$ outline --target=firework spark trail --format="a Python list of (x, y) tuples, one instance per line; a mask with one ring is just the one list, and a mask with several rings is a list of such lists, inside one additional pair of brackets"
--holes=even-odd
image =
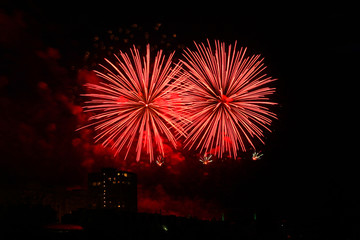
[(184, 128), (188, 135), (185, 141), (185, 147), (199, 149), (203, 153), (209, 152), (212, 149), (218, 148), (217, 156), (221, 158), (226, 151), (235, 159), (239, 150), (246, 151), (246, 144), (248, 143), (255, 149), (253, 139), (257, 138), (263, 143), (263, 128), (270, 132), (269, 126), (276, 115), (270, 111), (266, 105), (275, 105), (267, 96), (274, 93), (275, 89), (265, 85), (275, 80), (264, 73), (265, 67), (260, 55), (246, 56), (246, 48), (241, 48), (238, 52), (236, 49), (236, 41), (233, 48), (230, 44), (226, 49), (225, 44), (215, 40), (215, 49), (213, 49), (209, 41), (206, 47), (205, 43), (199, 44), (195, 43), (196, 51), (186, 49), (183, 55), (185, 60), (181, 60), (188, 74), (188, 79), (191, 86), (187, 88), (187, 93), (188, 111), (193, 114), (190, 117), (191, 124), (187, 124)]
[(212, 162), (212, 155), (210, 154), (211, 155), (204, 154), (202, 157), (201, 155), (199, 161), (203, 163), (205, 165), (206, 165)]
[(88, 83), (84, 85), (93, 92), (84, 95), (92, 100), (85, 102), (84, 110), (97, 113), (88, 119), (93, 122), (79, 129), (94, 126), (97, 133), (95, 137), (95, 142), (101, 142), (105, 147), (110, 146), (115, 152), (117, 156), (123, 148), (127, 148), (125, 160), (132, 145), (136, 143), (136, 160), (139, 162), (142, 150), (145, 147), (151, 162), (154, 158), (154, 151), (158, 151), (164, 157), (164, 144), (161, 136), (165, 136), (168, 141), (176, 148), (176, 136), (186, 136), (182, 122), (186, 121), (184, 107), (181, 98), (183, 90), (182, 86), (185, 79), (185, 75), (181, 73), (181, 64), (172, 65), (173, 52), (166, 60), (160, 49), (157, 54), (153, 62), (151, 62), (150, 55), (150, 46), (147, 45), (146, 52), (146, 56), (141, 59), (139, 52), (135, 47), (131, 50), (131, 56), (120, 51), (119, 56), (115, 55), (116, 62), (114, 63), (107, 59), (105, 59), (109, 66), (100, 65), (104, 70), (104, 72), (94, 71), (103, 81), (98, 84)]

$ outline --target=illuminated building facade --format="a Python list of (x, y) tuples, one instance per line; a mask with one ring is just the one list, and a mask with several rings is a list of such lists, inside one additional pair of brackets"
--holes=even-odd
[(126, 211), (137, 211), (137, 177), (135, 173), (128, 172), (122, 171), (118, 171), (113, 168), (103, 168), (100, 172), (90, 173), (88, 179), (89, 188), (89, 192), (93, 199), (91, 205), (92, 208), (113, 208), (120, 209)]

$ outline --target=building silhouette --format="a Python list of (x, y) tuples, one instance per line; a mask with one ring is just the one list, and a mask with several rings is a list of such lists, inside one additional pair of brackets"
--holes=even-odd
[(114, 209), (114, 208), (126, 211), (137, 212), (137, 177), (135, 173), (128, 172), (124, 171), (118, 171), (113, 168), (103, 168), (100, 172), (90, 173), (88, 177), (88, 189), (91, 202), (90, 204), (91, 208), (105, 208)]

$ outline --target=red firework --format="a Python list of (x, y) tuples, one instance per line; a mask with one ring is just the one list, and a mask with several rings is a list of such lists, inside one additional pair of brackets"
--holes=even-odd
[(248, 143), (255, 149), (253, 138), (259, 139), (263, 144), (263, 129), (270, 131), (268, 127), (271, 123), (271, 119), (277, 117), (265, 106), (276, 104), (268, 100), (267, 96), (274, 93), (276, 89), (265, 86), (276, 79), (267, 76), (264, 72), (265, 67), (260, 55), (246, 56), (246, 48), (240, 48), (240, 51), (236, 50), (236, 41), (233, 48), (230, 44), (227, 48), (225, 44), (215, 40), (215, 49), (213, 49), (209, 41), (207, 45), (195, 43), (196, 51), (186, 50), (184, 54), (184, 59), (182, 62), (188, 74), (188, 79), (191, 86), (187, 88), (187, 110), (191, 113), (190, 120), (191, 124), (187, 124), (184, 128), (188, 135), (185, 141), (185, 147), (199, 149), (203, 153), (210, 152), (217, 148), (216, 155), (221, 158), (226, 152), (235, 159), (239, 150), (246, 151), (246, 143)]
[(110, 68), (100, 65), (105, 72), (94, 71), (103, 80), (98, 84), (88, 83), (84, 85), (88, 88), (91, 89), (92, 93), (82, 95), (88, 97), (92, 100), (85, 102), (84, 110), (96, 113), (88, 119), (94, 122), (84, 127), (94, 126), (97, 133), (95, 137), (96, 142), (100, 141), (105, 147), (110, 146), (114, 151), (116, 156), (125, 146), (127, 150), (124, 158), (126, 159), (132, 145), (136, 143), (136, 161), (140, 160), (141, 152), (145, 148), (151, 162), (154, 158), (154, 151), (158, 151), (164, 157), (164, 148), (163, 135), (176, 148), (176, 139), (174, 134), (185, 135), (180, 123), (184, 121), (182, 110), (183, 106), (181, 99), (182, 91), (181, 87), (182, 83), (185, 79), (183, 74), (180, 73), (181, 68), (179, 64), (172, 66), (172, 62), (173, 52), (166, 61), (161, 50), (157, 52), (155, 59), (151, 63), (150, 54), (150, 46), (147, 45), (145, 57), (141, 58), (138, 49), (135, 48), (131, 49), (131, 56), (120, 51), (119, 55), (114, 55), (116, 59), (114, 63), (105, 58)]

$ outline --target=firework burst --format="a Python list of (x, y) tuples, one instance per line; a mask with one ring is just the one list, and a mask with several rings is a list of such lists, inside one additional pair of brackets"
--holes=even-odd
[(262, 157), (264, 155), (259, 152), (255, 152), (257, 151), (253, 152), (252, 156), (252, 160), (256, 161), (257, 160), (261, 159)]
[(201, 155), (199, 161), (205, 165), (206, 165), (212, 162), (213, 160), (212, 161), (212, 156), (211, 154), (209, 155), (204, 154), (202, 157)]
[(105, 60), (109, 66), (100, 65), (104, 71), (94, 71), (103, 80), (98, 84), (89, 83), (84, 85), (92, 92), (82, 95), (91, 98), (85, 104), (84, 110), (96, 113), (88, 120), (93, 122), (84, 127), (94, 126), (96, 132), (95, 141), (100, 142), (106, 147), (111, 147), (117, 156), (123, 148), (127, 149), (125, 155), (124, 159), (126, 159), (131, 147), (136, 143), (136, 160), (140, 161), (141, 153), (144, 149), (152, 162), (154, 158), (154, 150), (164, 157), (164, 142), (163, 137), (176, 148), (176, 135), (185, 136), (185, 132), (179, 123), (184, 122), (181, 97), (182, 91), (181, 85), (185, 78), (180, 72), (181, 68), (180, 64), (172, 65), (173, 52), (167, 59), (163, 56), (162, 51), (158, 51), (153, 62), (150, 58), (150, 46), (147, 45), (145, 57), (141, 58), (138, 49), (135, 48), (131, 49), (131, 55), (122, 52), (118, 55), (114, 54), (116, 61)]
[(213, 49), (209, 41), (207, 45), (195, 43), (196, 51), (186, 50), (182, 62), (188, 74), (188, 81), (191, 86), (187, 90), (188, 111), (193, 114), (190, 117), (191, 124), (185, 126), (188, 136), (185, 141), (185, 147), (199, 149), (201, 153), (211, 152), (215, 150), (217, 157), (222, 157), (224, 153), (228, 153), (231, 157), (236, 158), (239, 150), (245, 151), (249, 143), (255, 150), (254, 138), (260, 140), (263, 144), (263, 129), (270, 131), (268, 127), (271, 124), (272, 118), (276, 118), (275, 114), (271, 112), (267, 106), (276, 104), (268, 100), (270, 99), (266, 96), (273, 94), (276, 89), (265, 86), (269, 83), (275, 80), (264, 73), (265, 67), (260, 55), (246, 56), (246, 48), (242, 48), (238, 51), (235, 44), (233, 48), (230, 44), (227, 48), (225, 44), (215, 40), (215, 49)]
[(163, 155), (158, 155), (156, 159), (156, 164), (161, 167), (165, 162)]

